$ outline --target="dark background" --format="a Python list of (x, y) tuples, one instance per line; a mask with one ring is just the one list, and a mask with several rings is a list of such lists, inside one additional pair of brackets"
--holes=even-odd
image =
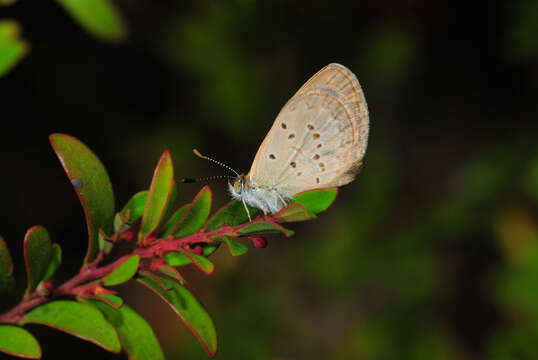
[[(124, 0), (116, 2), (131, 30), (126, 43), (112, 46), (87, 35), (55, 2), (22, 0), (8, 8), (0, 8), (0, 17), (18, 20), (31, 47), (29, 55), (0, 82), (0, 231), (13, 252), (18, 279), (23, 283), (22, 240), (27, 227), (43, 224), (65, 251), (58, 282), (75, 274), (85, 253), (86, 235), (82, 209), (46, 138), (51, 132), (67, 132), (88, 144), (104, 162), (112, 179), (118, 208), (134, 193), (149, 186), (155, 165), (164, 149), (172, 151), (177, 177), (219, 175), (224, 171), (193, 156), (193, 147), (244, 172), (281, 107), (313, 73), (332, 61), (342, 63), (358, 75), (370, 109), (370, 137), (363, 170), (354, 183), (342, 188), (337, 203), (317, 220), (295, 226), (297, 236), (271, 238), (268, 249), (251, 249), (245, 257), (232, 258), (222, 249), (212, 256), (218, 270), (209, 278), (192, 269), (184, 273), (194, 291), (214, 318), (219, 336), (219, 359), (538, 359), (538, 150), (537, 135), (538, 45), (538, 2), (530, 0), (505, 2), (399, 1), (174, 1)], [(202, 359), (207, 357), (195, 339), (164, 304), (136, 284), (120, 288), (127, 301), (151, 323), (169, 359)], [(92, 345), (53, 330), (30, 326), (43, 345), (44, 359), (75, 358), (118, 358)], [(214, 182), (215, 207), (228, 200), (225, 182)], [(189, 201), (202, 185), (182, 185), (178, 205)]]

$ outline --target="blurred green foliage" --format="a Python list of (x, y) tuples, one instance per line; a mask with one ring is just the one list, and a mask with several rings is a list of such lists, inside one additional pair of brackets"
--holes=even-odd
[[(83, 217), (43, 139), (52, 131), (66, 131), (81, 138), (101, 155), (112, 176), (120, 203), (147, 185), (154, 162), (166, 147), (173, 155), (177, 177), (220, 175), (222, 170), (197, 160), (190, 151), (195, 147), (245, 172), (279, 109), (309, 76), (326, 64), (337, 60), (355, 72), (363, 85), (371, 114), (371, 135), (362, 172), (354, 183), (341, 189), (336, 204), (314, 222), (298, 225), (297, 237), (271, 239), (268, 247), (233, 259), (221, 248), (211, 258), (218, 270), (208, 279), (194, 272), (184, 275), (213, 317), (220, 338), (217, 359), (536, 359), (538, 355), (538, 300), (535, 289), (538, 281), (538, 162), (536, 93), (538, 89), (537, 52), (538, 6), (535, 0), (494, 3), (423, 2), (221, 1), (150, 2), (121, 0), (114, 2), (130, 27), (130, 41), (119, 47), (96, 43), (47, 4), (17, 2), (9, 8), (9, 17), (21, 22), (33, 50), (29, 57), (0, 81), (0, 86), (9, 88), (2, 115), (11, 112), (15, 121), (0, 134), (0, 153), (9, 172), (2, 173), (0, 185), (15, 191), (4, 193), (1, 230), (13, 253), (18, 252), (13, 242), (29, 223), (42, 223), (60, 238), (79, 236)], [(124, 294), (138, 300), (132, 306), (150, 321), (169, 359), (200, 359), (200, 347), (178, 323), (139, 288), (127, 287)], [(215, 207), (228, 200), (225, 184), (213, 184)], [(199, 186), (179, 186), (180, 203), (192, 198)], [(65, 253), (84, 252), (73, 244), (61, 244)], [(51, 345), (46, 354), (60, 358), (65, 354)], [(42, 120), (29, 132), (25, 124), (32, 119)], [(54, 335), (43, 332), (42, 337), (54, 342)], [(82, 348), (90, 356), (99, 350)], [(69, 262), (62, 271), (69, 277)], [(63, 346), (83, 347), (64, 341)]]
[(56, 0), (80, 25), (84, 29), (94, 36), (105, 41), (116, 42), (124, 40), (127, 34), (127, 30), (121, 15), (116, 9), (112, 2), (108, 0)]
[(6, 73), (27, 53), (28, 49), (27, 43), (19, 39), (20, 31), (19, 25), (15, 22), (7, 20), (0, 20), (0, 77)]

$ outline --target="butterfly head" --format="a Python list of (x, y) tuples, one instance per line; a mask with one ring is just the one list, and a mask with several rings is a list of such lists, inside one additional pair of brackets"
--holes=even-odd
[(247, 186), (246, 176), (242, 174), (233, 179), (233, 182), (229, 182), (229, 189), (232, 196), (237, 199), (241, 199), (244, 194), (243, 193), (246, 189), (248, 185)]

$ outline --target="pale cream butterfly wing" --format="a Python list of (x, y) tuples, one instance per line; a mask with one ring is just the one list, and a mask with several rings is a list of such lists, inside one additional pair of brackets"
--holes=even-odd
[(299, 192), (316, 188), (341, 186), (353, 180), (361, 164), (367, 145), (369, 122), (367, 106), (362, 89), (355, 75), (345, 67), (339, 64), (330, 64), (322, 69), (304, 84), (282, 109), (269, 132), (258, 150), (248, 176), (252, 186), (272, 189), (276, 189), (283, 196), (290, 197)]

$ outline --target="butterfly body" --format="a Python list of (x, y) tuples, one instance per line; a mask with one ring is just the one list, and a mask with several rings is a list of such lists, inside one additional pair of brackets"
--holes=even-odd
[(229, 189), (233, 198), (246, 203), (253, 207), (259, 208), (265, 213), (274, 213), (278, 211), (286, 205), (290, 195), (282, 192), (276, 187), (271, 187), (260, 185), (252, 184), (248, 176), (240, 175), (233, 184), (229, 184)]
[(312, 189), (342, 186), (352, 181), (361, 166), (366, 149), (369, 130), (369, 119), (367, 106), (362, 89), (355, 75), (347, 68), (339, 64), (329, 64), (309, 79), (283, 107), (255, 156), (250, 172), (246, 175), (240, 175), (230, 187), (230, 191), (233, 197), (260, 209), (265, 213), (275, 213), (286, 205), (287, 200), (297, 193)]

